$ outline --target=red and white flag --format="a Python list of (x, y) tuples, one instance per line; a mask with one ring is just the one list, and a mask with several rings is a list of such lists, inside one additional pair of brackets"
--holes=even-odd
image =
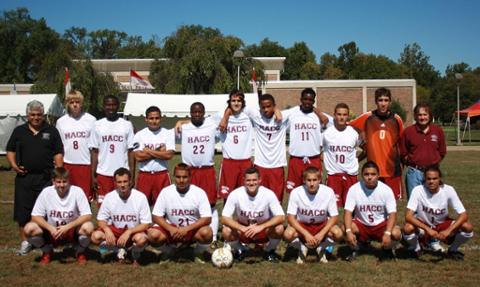
[(141, 77), (139, 74), (132, 69), (130, 71), (130, 85), (132, 89), (154, 89), (150, 82)]
[(65, 90), (65, 96), (68, 95), (71, 90), (71, 83), (69, 75), (69, 71), (67, 67), (65, 67), (65, 78), (64, 82)]
[(253, 67), (252, 77), (252, 81), (253, 93), (257, 94), (258, 90), (257, 82), (257, 78), (255, 68)]

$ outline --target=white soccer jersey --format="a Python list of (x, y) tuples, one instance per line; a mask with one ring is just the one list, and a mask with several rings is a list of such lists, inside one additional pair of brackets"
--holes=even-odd
[(40, 216), (45, 218), (50, 225), (55, 226), (65, 225), (75, 220), (79, 217), (85, 215), (92, 214), (89, 203), (82, 189), (77, 186), (71, 185), (69, 190), (65, 197), (61, 198), (54, 186), (49, 186), (43, 189), (36, 201), (31, 214), (33, 216)]
[(319, 189), (316, 194), (310, 194), (307, 189), (303, 185), (293, 189), (290, 195), (288, 204), (287, 213), (296, 216), (297, 221), (309, 224), (318, 224), (328, 220), (329, 217), (338, 216), (338, 212), (335, 194), (332, 189), (322, 184), (321, 183)]
[[(227, 132), (219, 135), (220, 142), (222, 143), (222, 150), (223, 158), (234, 159), (238, 160), (245, 159), (249, 159), (252, 155), (253, 128), (249, 117), (242, 111), (239, 115), (231, 115), (228, 120)], [(223, 116), (223, 114), (218, 114), (213, 116), (213, 121), (219, 122)]]
[(356, 149), (360, 143), (360, 137), (357, 131), (352, 126), (347, 126), (345, 130), (341, 131), (337, 130), (335, 126), (330, 126), (323, 134), (323, 157), (325, 169), (329, 175), (340, 173), (346, 173), (350, 175), (357, 175), (359, 166), (356, 154)]
[(388, 218), (388, 214), (396, 212), (396, 202), (392, 190), (385, 184), (379, 181), (377, 187), (373, 190), (366, 188), (363, 182), (358, 182), (351, 187), (348, 192), (344, 209), (353, 212), (355, 219), (359, 220), (363, 224), (369, 226), (374, 226), (380, 224)]
[(96, 119), (90, 113), (84, 113), (78, 118), (74, 118), (67, 114), (58, 119), (56, 123), (56, 127), (58, 130), (61, 137), (64, 148), (64, 162), (72, 164), (90, 165), (90, 153), (88, 144)]
[(182, 227), (190, 225), (204, 217), (212, 217), (211, 208), (206, 194), (204, 190), (194, 185), (190, 185), (189, 190), (185, 193), (179, 193), (176, 188), (175, 183), (162, 190), (158, 197), (153, 209), (152, 214), (156, 216), (163, 217), (171, 224)]
[(98, 149), (98, 160), (97, 173), (106, 176), (112, 176), (117, 169), (121, 167), (129, 168), (128, 163), (128, 150), (133, 148), (133, 137), (134, 135), (132, 123), (122, 118), (119, 118), (115, 121), (110, 121), (105, 118), (95, 121), (95, 126), (91, 135), (89, 144), (89, 148), (94, 148)]
[(297, 157), (310, 157), (319, 155), (321, 151), (322, 128), (321, 123), (317, 115), (313, 112), (309, 113), (305, 113), (301, 111), (299, 105), (283, 112), (283, 115), (288, 118), (289, 126), (289, 137), (290, 141), (289, 146), (289, 155)]
[(258, 192), (255, 197), (248, 195), (246, 188), (242, 186), (232, 191), (227, 199), (221, 216), (232, 218), (235, 213), (236, 217), (236, 220), (243, 225), (260, 224), (267, 221), (274, 216), (285, 215), (278, 200), (273, 191), (262, 186), (260, 186)]
[(407, 205), (407, 208), (415, 212), (417, 217), (426, 224), (430, 226), (435, 226), (444, 222), (448, 217), (449, 207), (453, 208), (458, 214), (465, 212), (465, 209), (456, 192), (452, 186), (444, 184), (445, 185), (440, 186), (440, 190), (435, 194), (433, 194), (423, 185), (416, 186), (412, 191), (410, 198)]
[(182, 125), (181, 132), (181, 154), (183, 163), (193, 167), (210, 166), (214, 166), (215, 139), (217, 132), (217, 124), (210, 118), (205, 118), (204, 123), (199, 127), (197, 127), (191, 123)]
[(254, 127), (255, 141), (255, 155), (254, 164), (266, 168), (273, 168), (285, 166), (287, 165), (286, 156), (285, 139), (288, 126), (288, 121), (286, 117), (284, 117), (282, 111), (282, 122), (275, 121), (274, 117), (268, 119), (261, 114), (259, 110), (246, 108), (244, 111), (251, 119)]
[[(165, 146), (166, 150), (171, 150), (175, 151), (175, 135), (173, 129), (169, 129), (161, 128), (156, 131), (152, 131), (147, 127), (140, 131), (135, 134), (133, 141), (134, 151), (140, 151), (145, 148), (149, 148), (153, 150), (157, 150), (161, 148), (159, 147)], [(166, 170), (168, 169), (168, 164), (166, 160), (162, 160), (155, 158), (147, 161), (139, 161), (139, 170), (146, 172), (156, 172)]]
[(131, 193), (127, 200), (123, 200), (120, 196), (118, 191), (114, 190), (106, 195), (98, 212), (97, 220), (105, 221), (117, 228), (121, 229), (125, 228), (130, 229), (140, 224), (151, 224), (152, 220), (148, 201), (145, 195), (141, 192), (132, 188)]

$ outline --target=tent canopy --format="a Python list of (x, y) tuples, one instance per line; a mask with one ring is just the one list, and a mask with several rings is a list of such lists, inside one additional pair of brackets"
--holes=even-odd
[(470, 117), (468, 118), (480, 115), (480, 100), (478, 100), (478, 101), (469, 107), (465, 109), (459, 111), (459, 114), (465, 116)]
[(51, 115), (56, 117), (60, 117), (64, 112), (64, 107), (59, 99), (56, 94), (27, 94), (23, 95), (0, 95), (0, 116), (26, 116), (26, 109), (27, 103), (33, 100), (37, 100), (41, 102), (44, 106), (45, 114)]
[[(172, 117), (184, 117), (189, 116), (191, 103), (200, 102), (204, 104), (206, 115), (212, 115), (225, 110), (229, 96), (228, 94), (195, 95), (185, 95), (163, 94), (128, 93), (126, 104), (124, 110), (124, 115), (140, 116), (144, 115), (146, 109), (153, 105), (157, 105), (161, 110), (163, 116)], [(253, 93), (245, 94), (246, 102), (249, 107), (258, 108), (258, 96)]]

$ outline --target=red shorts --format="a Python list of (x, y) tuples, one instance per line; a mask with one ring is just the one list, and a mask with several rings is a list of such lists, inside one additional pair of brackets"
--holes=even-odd
[(401, 176), (396, 176), (398, 177), (381, 177), (380, 180), (390, 187), (392, 190), (394, 194), (395, 199), (397, 200), (401, 198), (402, 194), (402, 185)]
[(261, 179), (261, 185), (273, 191), (277, 197), (280, 202), (282, 202), (283, 196), (284, 184), (285, 180), (284, 169), (283, 167), (273, 168), (265, 168), (255, 165), (255, 167), (259, 170)]
[[(109, 229), (110, 228), (116, 239), (117, 241), (121, 235), (128, 229), (127, 227), (123, 228), (118, 228), (112, 225), (108, 225)], [(132, 239), (134, 234), (132, 234), (127, 242), (126, 247), (128, 247), (132, 245)], [(100, 231), (104, 232), (104, 230), (99, 228)], [(140, 232), (143, 233), (145, 234), (145, 232)], [(137, 234), (136, 232), (135, 234)]]
[(259, 244), (267, 243), (269, 240), (268, 236), (267, 235), (267, 229), (265, 229), (263, 230), (252, 238), (249, 238), (245, 237), (242, 233), (239, 233), (239, 241), (242, 243), (248, 244), (252, 243)]
[(286, 191), (289, 193), (295, 188), (303, 184), (303, 172), (307, 167), (313, 166), (319, 169), (321, 175), (322, 169), (322, 164), (320, 155), (309, 157), (308, 156), (309, 162), (304, 162), (303, 157), (290, 156), (288, 166), (288, 175), (286, 187)]
[(374, 226), (369, 226), (365, 225), (355, 218), (353, 221), (357, 227), (359, 231), (358, 238), (357, 236), (358, 241), (362, 242), (366, 242), (370, 239), (371, 240), (381, 241), (387, 226), (387, 222), (386, 220), (379, 224)]
[[(167, 237), (167, 243), (171, 244), (180, 243), (193, 243), (194, 241), (194, 236), (198, 230), (199, 229), (196, 229), (189, 231), (185, 237), (181, 240), (174, 239), (169, 232), (162, 227), (158, 225), (156, 225), (150, 228), (158, 230)], [(170, 224), (170, 225), (175, 226), (177, 225)]]
[(97, 177), (98, 190), (97, 191), (97, 200), (98, 204), (101, 204), (106, 194), (110, 192), (115, 189), (114, 177), (106, 176), (98, 174)]
[(81, 187), (90, 203), (93, 199), (94, 195), (91, 190), (92, 179), (91, 176), (91, 165), (87, 165), (73, 164), (64, 163), (64, 168), (68, 170), (70, 174), (70, 184)]
[(69, 230), (59, 238), (58, 239), (54, 239), (51, 235), (49, 231), (47, 230), (42, 229), (43, 231), (43, 237), (45, 241), (45, 244), (50, 244), (54, 246), (54, 247), (63, 245), (71, 243), (76, 243), (78, 238), (78, 234), (76, 228), (72, 228)]
[(216, 178), (216, 173), (214, 167), (202, 167), (201, 168), (191, 167), (191, 183), (199, 187), (205, 191), (208, 197), (209, 202), (212, 206), (215, 204), (217, 199)]
[[(448, 218), (444, 221), (444, 222), (432, 227), (431, 228), (436, 231), (440, 232), (447, 229), (453, 224), (455, 223), (455, 220)], [(423, 235), (420, 239), (420, 243), (427, 244), (431, 238), (425, 231)], [(452, 243), (455, 236), (456, 230), (450, 234), (450, 235), (447, 240), (447, 243), (450, 244)], [(427, 225), (430, 225), (424, 222), (420, 220), (422, 222)]]
[(149, 172), (144, 172), (140, 171), (138, 175), (136, 188), (140, 191), (145, 194), (148, 200), (150, 205), (154, 205), (161, 190), (171, 184), (168, 172), (168, 169), (163, 171), (153, 173)]
[[(327, 221), (323, 221), (322, 223), (311, 224), (300, 222), (299, 223), (302, 227), (308, 231), (312, 236), (314, 236), (320, 232), (325, 226), (327, 223)], [(305, 243), (305, 239), (303, 235), (297, 231), (300, 240), (304, 243)]]
[(336, 197), (337, 207), (343, 207), (345, 204), (348, 191), (351, 186), (358, 182), (357, 175), (351, 175), (344, 173), (339, 174), (327, 175), (327, 186), (333, 189), (335, 193)]
[(237, 160), (233, 159), (224, 158), (222, 162), (220, 172), (220, 176), (219, 191), (218, 198), (227, 198), (230, 192), (239, 187), (244, 185), (244, 173), (246, 169), (252, 167), (252, 163), (250, 159)]

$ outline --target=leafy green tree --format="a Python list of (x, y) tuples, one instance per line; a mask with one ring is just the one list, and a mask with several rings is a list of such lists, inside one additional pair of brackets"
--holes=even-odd
[(343, 45), (338, 48), (339, 55), (337, 63), (338, 67), (344, 72), (347, 79), (354, 79), (355, 75), (352, 73), (356, 64), (357, 56), (359, 53), (359, 49), (354, 41), (353, 41)]
[(405, 46), (403, 51), (398, 62), (406, 67), (408, 72), (408, 76), (415, 79), (419, 85), (431, 89), (436, 83), (439, 79), (440, 76), (438, 71), (429, 63), (429, 57), (422, 50), (418, 43), (413, 43)]
[(118, 50), (118, 58), (157, 58), (161, 57), (162, 50), (158, 47), (156, 42), (154, 38), (146, 42), (143, 41), (141, 36), (128, 36), (125, 45)]
[(285, 62), (285, 70), (282, 75), (282, 79), (294, 80), (305, 79), (319, 79), (320, 76), (319, 67), (317, 67), (315, 54), (310, 50), (305, 42), (296, 42), (292, 47), (287, 49), (287, 54)]
[(88, 40), (88, 54), (89, 58), (98, 59), (113, 59), (118, 58), (118, 54), (120, 49), (127, 41), (127, 33), (117, 31), (113, 30), (103, 29), (90, 32)]
[(329, 80), (330, 79), (340, 79), (344, 77), (344, 73), (338, 65), (338, 60), (336, 56), (332, 54), (327, 52), (322, 55), (320, 59), (319, 70), (320, 68), (321, 79)]
[(287, 57), (287, 50), (277, 42), (269, 40), (269, 38), (264, 38), (258, 45), (254, 44), (247, 46), (244, 50), (246, 56), (253, 57)]

